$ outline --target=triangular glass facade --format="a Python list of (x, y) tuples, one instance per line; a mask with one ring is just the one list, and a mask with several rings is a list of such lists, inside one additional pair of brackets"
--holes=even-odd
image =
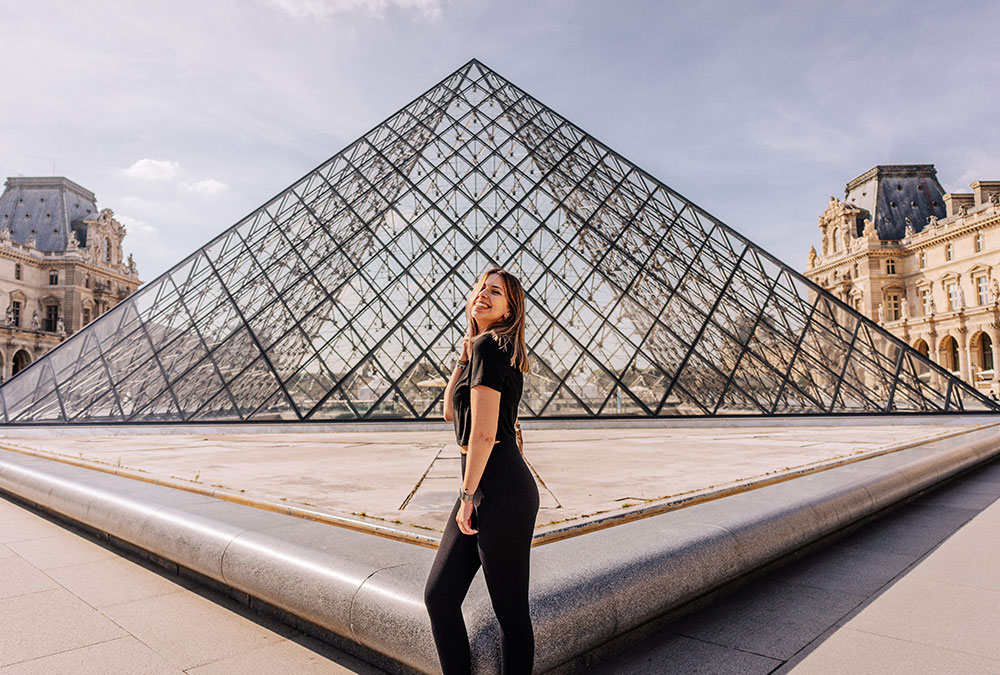
[(463, 296), (485, 267), (500, 264), (521, 277), (527, 292), (527, 334), (533, 361), (521, 407), (522, 417), (560, 417), (807, 414), (994, 409), (984, 397), (477, 61), (473, 60), (195, 253), (0, 387), (4, 420), (9, 423), (415, 419), (440, 416), (443, 387), (464, 328)]

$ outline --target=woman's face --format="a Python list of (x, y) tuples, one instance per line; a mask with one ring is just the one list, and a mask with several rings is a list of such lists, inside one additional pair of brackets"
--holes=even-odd
[(503, 279), (499, 274), (493, 273), (488, 276), (483, 288), (473, 299), (470, 311), (471, 315), (476, 321), (480, 332), (487, 330), (493, 323), (504, 318), (509, 315), (509, 306), (506, 289)]

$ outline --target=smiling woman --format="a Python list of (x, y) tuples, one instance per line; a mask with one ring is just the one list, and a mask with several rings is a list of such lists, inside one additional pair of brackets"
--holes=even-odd
[(516, 277), (497, 267), (483, 273), (466, 302), (467, 329), (459, 358), (445, 392), (444, 419), (454, 421), (457, 442), (462, 452), (463, 487), (446, 527), (424, 593), (441, 665), (445, 675), (471, 672), (470, 648), (461, 609), (462, 602), (477, 571), (482, 566), (501, 632), (502, 672), (507, 673), (531, 673), (535, 643), (528, 607), (529, 552), (539, 501), (537, 486), (518, 449), (516, 426), (517, 410), (523, 388), (523, 376), (529, 366), (524, 338), (524, 290)]

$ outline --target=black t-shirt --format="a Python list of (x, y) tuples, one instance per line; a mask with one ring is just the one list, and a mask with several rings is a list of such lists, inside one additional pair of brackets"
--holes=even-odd
[(454, 422), (457, 442), (460, 446), (468, 446), (471, 429), (470, 391), (472, 387), (483, 385), (500, 392), (500, 406), (495, 441), (516, 441), (514, 426), (523, 386), (523, 374), (510, 364), (511, 355), (508, 350), (501, 348), (492, 334), (486, 333), (476, 338), (472, 346), (469, 364), (454, 388), (453, 397)]

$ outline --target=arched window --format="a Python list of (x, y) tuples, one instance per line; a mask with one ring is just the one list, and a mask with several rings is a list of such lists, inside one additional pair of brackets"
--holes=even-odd
[(12, 375), (16, 374), (22, 370), (30, 364), (31, 360), (30, 356), (27, 351), (22, 349), (15, 354), (12, 360)]
[(993, 370), (993, 359), (992, 340), (988, 334), (984, 333), (980, 336), (980, 361), (983, 370)]

